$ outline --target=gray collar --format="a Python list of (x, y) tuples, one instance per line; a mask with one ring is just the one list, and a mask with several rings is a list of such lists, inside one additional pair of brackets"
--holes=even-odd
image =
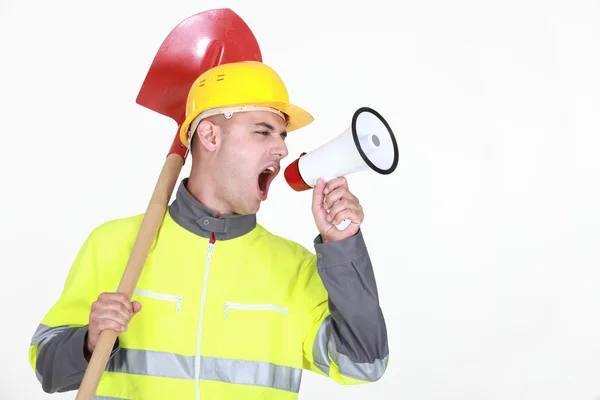
[(188, 178), (184, 178), (181, 182), (176, 193), (176, 198), (169, 208), (169, 212), (172, 219), (185, 229), (197, 235), (207, 238), (214, 232), (216, 240), (224, 240), (231, 239), (242, 236), (251, 231), (256, 227), (256, 215), (242, 215), (234, 214), (221, 216), (217, 218), (215, 213), (199, 202), (196, 198), (191, 195), (187, 189), (187, 184)]

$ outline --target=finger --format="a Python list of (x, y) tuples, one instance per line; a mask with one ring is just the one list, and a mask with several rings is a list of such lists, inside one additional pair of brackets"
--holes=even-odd
[(362, 207), (356, 203), (345, 199), (342, 199), (336, 204), (334, 206), (330, 211), (327, 219), (331, 222), (335, 220), (338, 214), (345, 211), (345, 210), (349, 210), (357, 213), (358, 215), (362, 215)]
[(129, 303), (128, 302), (129, 306), (128, 308), (127, 305), (120, 302), (114, 301), (113, 301), (106, 303), (102, 303), (102, 305), (101, 309), (108, 309), (113, 310), (118, 312), (124, 317), (127, 319), (131, 318), (133, 314), (133, 310), (131, 304)]
[(131, 306), (131, 302), (129, 298), (125, 294), (121, 293), (114, 293), (104, 292), (98, 297), (98, 301), (102, 303), (118, 302), (122, 304), (131, 312), (133, 311)]
[(342, 198), (331, 207), (328, 212), (328, 217), (329, 215), (328, 221), (331, 221), (335, 216), (336, 215), (343, 210), (348, 208), (351, 209), (357, 209), (361, 207), (357, 204), (358, 203), (352, 201), (345, 198)]
[(119, 312), (113, 309), (103, 309), (93, 313), (92, 318), (94, 320), (101, 320), (105, 319), (112, 320), (118, 323), (123, 325), (127, 325), (130, 319), (129, 317), (125, 317)]
[[(113, 302), (105, 302), (97, 301), (92, 304), (90, 314), (90, 322), (96, 319), (101, 318), (110, 318), (119, 319), (125, 323), (130, 320), (132, 316), (133, 310), (129, 311), (127, 307), (123, 304), (119, 302), (111, 301)], [(103, 296), (98, 298), (106, 299), (111, 297)]]
[(343, 221), (347, 219), (356, 224), (361, 224), (363, 218), (362, 213), (358, 210), (348, 208), (341, 211), (334, 216), (332, 223), (335, 225), (340, 225)]
[(127, 328), (126, 324), (122, 324), (116, 321), (109, 319), (98, 319), (95, 324), (98, 331), (98, 332), (102, 332), (104, 330), (110, 329), (115, 331), (118, 332), (122, 332), (126, 330)]
[(323, 190), (325, 183), (323, 179), (319, 178), (313, 190), (313, 195), (312, 210), (313, 214), (315, 214), (322, 208), (323, 202), (324, 197)]
[(325, 208), (329, 210), (334, 206), (334, 204), (342, 199), (347, 199), (353, 202), (359, 203), (358, 199), (345, 187), (339, 187), (326, 196), (324, 204)]
[(324, 190), (324, 194), (327, 195), (336, 189), (340, 187), (344, 187), (348, 188), (347, 179), (344, 177), (339, 177), (331, 180), (326, 183)]

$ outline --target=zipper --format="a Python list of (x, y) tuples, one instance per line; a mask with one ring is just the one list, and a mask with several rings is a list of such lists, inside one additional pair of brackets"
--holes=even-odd
[(239, 303), (225, 302), (224, 305), (224, 317), (227, 318), (228, 316), (228, 309), (230, 308), (234, 309), (249, 310), (269, 310), (279, 312), (286, 315), (288, 311), (287, 308), (270, 304), (243, 304)]
[(183, 296), (176, 296), (163, 294), (149, 291), (140, 289), (136, 289), (134, 293), (143, 296), (160, 300), (168, 301), (176, 303), (176, 312), (180, 313), (181, 309), (181, 304), (183, 300)]
[(202, 327), (206, 297), (206, 291), (211, 259), (215, 241), (215, 236), (213, 231), (209, 240), (207, 254), (205, 264), (205, 271), (202, 291), (200, 309), (200, 314), (198, 324), (197, 343), (196, 347), (195, 368), (196, 392), (196, 399), (200, 400), (200, 389), (199, 385), (201, 364), (200, 363), (201, 359), (200, 352), (200, 348), (202, 332)]

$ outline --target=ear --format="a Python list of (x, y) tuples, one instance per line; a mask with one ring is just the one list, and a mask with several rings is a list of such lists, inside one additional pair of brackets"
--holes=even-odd
[(202, 147), (209, 152), (213, 152), (217, 149), (218, 129), (219, 129), (214, 123), (209, 120), (204, 119), (197, 127), (194, 140), (200, 142), (196, 144)]

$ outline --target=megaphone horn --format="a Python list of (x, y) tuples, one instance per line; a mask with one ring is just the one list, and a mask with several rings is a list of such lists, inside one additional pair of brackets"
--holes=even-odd
[[(350, 126), (341, 134), (332, 140), (318, 148), (308, 153), (303, 153), (285, 169), (284, 174), (286, 180), (290, 187), (297, 191), (303, 191), (314, 187), (319, 177), (327, 182), (335, 178), (361, 171), (371, 170), (383, 175), (391, 174), (397, 167), (399, 155), (397, 142), (391, 128), (381, 114), (369, 107), (361, 107), (354, 112)], [(348, 226), (349, 220), (344, 222), (338, 229), (344, 229)]]

